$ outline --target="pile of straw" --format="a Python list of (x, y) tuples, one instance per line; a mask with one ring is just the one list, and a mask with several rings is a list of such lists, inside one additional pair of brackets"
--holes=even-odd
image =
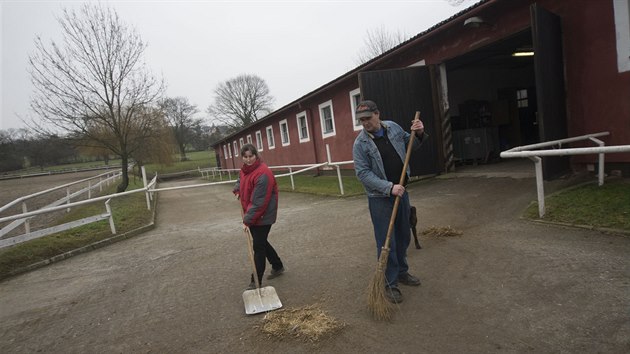
[(267, 313), (263, 319), (260, 329), (266, 335), (279, 339), (290, 337), (312, 342), (316, 341), (329, 334), (333, 334), (342, 329), (345, 325), (327, 314), (316, 305), (310, 305), (299, 308), (283, 309)]
[(434, 237), (447, 237), (462, 236), (463, 232), (452, 229), (450, 226), (444, 227), (437, 227), (433, 226), (421, 232), (424, 235)]

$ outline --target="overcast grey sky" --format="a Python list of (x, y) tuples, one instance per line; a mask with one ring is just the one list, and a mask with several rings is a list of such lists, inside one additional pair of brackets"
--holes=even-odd
[[(149, 44), (144, 56), (148, 68), (167, 83), (167, 97), (185, 96), (200, 109), (199, 118), (206, 118), (206, 108), (214, 101), (213, 92), (217, 84), (243, 73), (255, 74), (266, 81), (275, 100), (274, 108), (279, 108), (356, 67), (356, 57), (363, 46), (367, 31), (381, 26), (393, 32), (399, 31), (411, 37), (454, 15), (477, 1), (473, 0), (341, 1), (253, 1), (147, 1), (101, 0), (102, 4), (113, 7), (125, 23), (134, 26), (144, 41)], [(57, 19), (65, 8), (77, 8), (85, 1), (19, 0), (0, 0), (1, 40), (0, 104), (1, 108), (0, 129), (25, 127), (19, 117), (29, 119), (34, 116), (29, 107), (29, 98), (32, 92), (28, 70), (28, 55), (34, 51), (34, 39), (39, 34), (45, 42), (62, 39)], [(464, 1), (459, 6), (450, 3)]]

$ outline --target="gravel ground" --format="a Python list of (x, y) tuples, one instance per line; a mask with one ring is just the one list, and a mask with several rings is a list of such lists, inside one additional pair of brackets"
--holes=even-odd
[[(627, 353), (630, 349), (630, 238), (597, 232), (528, 222), (518, 217), (527, 204), (536, 198), (535, 181), (526, 174), (515, 178), (479, 173), (464, 173), (412, 183), (408, 189), (413, 205), (418, 207), (419, 229), (449, 226), (464, 233), (461, 237), (437, 238), (421, 237), (422, 250), (408, 249), (411, 272), (423, 280), (420, 288), (402, 287), (404, 298), (390, 323), (372, 320), (366, 309), (366, 291), (377, 261), (366, 197), (335, 198), (281, 192), (278, 223), (272, 228), (270, 239), (288, 268), (286, 274), (263, 284), (274, 286), (286, 309), (315, 304), (347, 326), (339, 332), (313, 343), (290, 338), (280, 340), (263, 336), (258, 328), (264, 315), (246, 316), (241, 296), (249, 281), (246, 243), (239, 221), (238, 204), (227, 186), (174, 190), (160, 193), (156, 228), (144, 234), (0, 282), (0, 353), (180, 353), (236, 352), (283, 353), (319, 352), (323, 353), (410, 352), (416, 353), (491, 352), (592, 352)], [(161, 187), (191, 184), (196, 181), (162, 182)]]

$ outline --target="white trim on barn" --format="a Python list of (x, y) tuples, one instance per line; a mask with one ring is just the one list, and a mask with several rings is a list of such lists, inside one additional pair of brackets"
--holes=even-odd
[(349, 95), (351, 107), (351, 111), (352, 123), (354, 131), (357, 131), (362, 129), (363, 128), (361, 123), (356, 119), (355, 113), (356, 107), (358, 103), (361, 99), (360, 88), (357, 88), (349, 92)]
[(306, 111), (302, 111), (296, 115), (296, 119), (298, 131), (299, 142), (302, 143), (310, 141), (310, 137), (308, 129), (307, 118), (307, 116)]
[(288, 124), (287, 119), (282, 119), (284, 120), (279, 121), (279, 126), (281, 137), (281, 143), (283, 147), (285, 146), (289, 146), (290, 144), (290, 140)]
[(259, 151), (263, 151), (263, 143), (262, 134), (260, 130), (259, 130), (255, 132), (256, 140), (256, 146), (258, 150)]
[(336, 135), (334, 115), (333, 108), (332, 99), (325, 102), (320, 104), (319, 103), (320, 127), (321, 125), (322, 138), (325, 139)]
[(269, 150), (271, 150), (275, 148), (275, 141), (273, 133), (273, 129), (272, 125), (270, 125), (266, 127), (267, 141)]

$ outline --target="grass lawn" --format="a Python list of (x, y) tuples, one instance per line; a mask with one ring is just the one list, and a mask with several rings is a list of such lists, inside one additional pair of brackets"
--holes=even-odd
[[(305, 193), (320, 195), (341, 196), (341, 193), (337, 176), (321, 176), (293, 175), (295, 190), (292, 190), (290, 177), (281, 177), (277, 178), (278, 187), (280, 191), (290, 191)], [(361, 184), (355, 176), (342, 176), (342, 179), (344, 191), (344, 196), (350, 196), (363, 194), (364, 190)]]
[[(545, 213), (544, 220), (569, 224), (618, 229), (630, 231), (630, 179), (615, 178), (606, 180), (603, 186), (598, 186), (596, 182), (567, 189), (546, 197), (545, 202)], [(538, 219), (538, 203), (534, 203), (526, 209), (524, 216), (531, 219)]]
[(146, 164), (145, 168), (148, 176), (154, 176), (156, 171), (159, 175), (185, 171), (196, 170), (199, 168), (217, 167), (216, 158), (213, 151), (196, 151), (194, 152), (188, 152), (185, 156), (189, 159), (186, 161), (179, 161), (179, 154), (174, 155), (174, 163), (170, 165)]

